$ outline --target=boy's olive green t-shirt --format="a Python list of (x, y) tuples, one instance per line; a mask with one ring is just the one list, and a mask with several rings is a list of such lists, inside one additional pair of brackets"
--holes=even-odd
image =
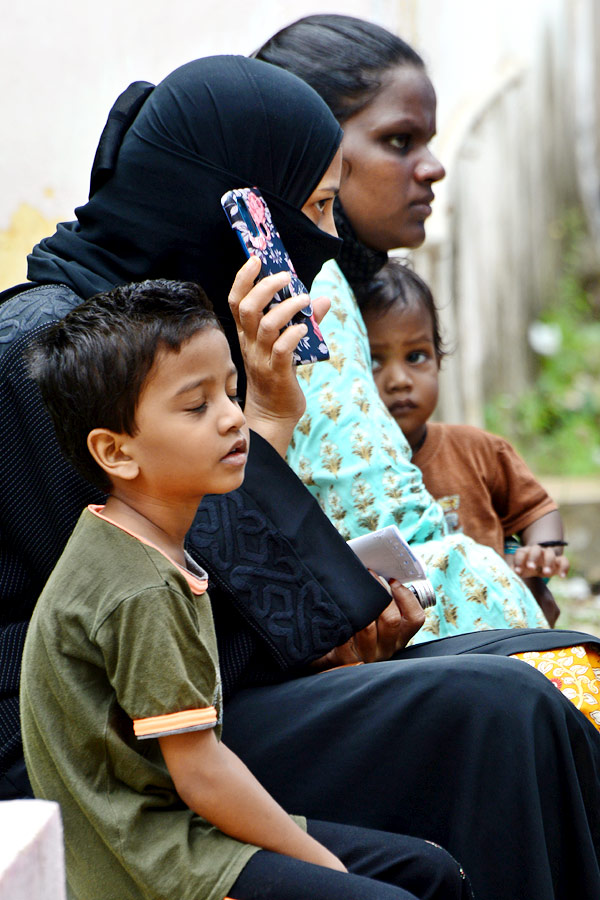
[(152, 733), (153, 717), (161, 716), (156, 728), (162, 733), (182, 729), (176, 713), (193, 710), (192, 721), (207, 723), (220, 737), (222, 704), (216, 641), (208, 594), (194, 595), (184, 573), (158, 551), (85, 509), (34, 611), (24, 650), (21, 691), (22, 727), (27, 767), (36, 796), (59, 801), (63, 816), (69, 894), (82, 900), (124, 900), (144, 898), (222, 900), (256, 848), (228, 837), (181, 803), (164, 762), (156, 736), (141, 740), (134, 735), (133, 720), (142, 720)]

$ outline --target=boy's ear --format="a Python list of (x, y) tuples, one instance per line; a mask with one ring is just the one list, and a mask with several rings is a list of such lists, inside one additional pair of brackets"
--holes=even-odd
[(87, 441), (88, 449), (99, 466), (106, 472), (110, 479), (116, 478), (126, 480), (132, 480), (139, 475), (139, 465), (134, 459), (122, 450), (122, 444), (128, 439), (127, 435), (120, 434), (104, 428), (95, 428), (88, 434)]

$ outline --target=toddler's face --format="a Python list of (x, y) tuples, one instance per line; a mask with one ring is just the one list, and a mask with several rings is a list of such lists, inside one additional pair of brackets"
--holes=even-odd
[(142, 391), (136, 411), (137, 434), (127, 440), (127, 446), (140, 466), (140, 480), (138, 488), (151, 497), (171, 503), (188, 503), (209, 493), (225, 493), (239, 487), (243, 480), (248, 448), (248, 431), (243, 413), (237, 401), (237, 375), (225, 336), (218, 328), (208, 327), (194, 335), (176, 352), (166, 349), (159, 351)]
[(403, 431), (412, 448), (418, 445), (425, 432), (425, 427), (437, 404), (439, 362), (435, 352), (432, 323), (429, 314), (420, 303), (411, 301), (407, 307), (396, 302), (385, 314), (379, 316), (372, 314), (365, 317), (372, 357), (373, 375), (381, 398), (391, 414)]

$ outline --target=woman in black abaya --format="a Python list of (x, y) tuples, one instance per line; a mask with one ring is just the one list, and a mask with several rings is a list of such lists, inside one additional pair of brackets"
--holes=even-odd
[[(600, 738), (590, 723), (541, 675), (517, 660), (504, 659), (506, 634), (491, 632), (423, 645), (395, 660), (308, 674), (307, 664), (344, 642), (378, 615), (388, 602), (384, 590), (362, 568), (305, 489), (267, 442), (253, 437), (247, 480), (240, 491), (200, 507), (189, 547), (209, 571), (227, 700), (224, 739), (287, 808), (310, 816), (377, 826), (438, 840), (463, 862), (473, 881), (476, 895), (487, 900), (594, 898), (600, 895)], [(60, 457), (30, 389), (17, 372), (20, 346), (27, 343), (31, 321), (50, 321), (59, 309), (108, 286), (152, 276), (199, 280), (223, 314), (232, 277), (243, 257), (220, 209), (219, 198), (229, 188), (257, 184), (266, 197), (301, 279), (309, 285), (324, 260), (333, 254), (338, 244), (300, 212), (337, 149), (341, 133), (319, 100), (295, 91), (296, 80), (255, 83), (256, 61), (228, 61), (199, 61), (177, 71), (149, 94), (124, 136), (108, 129), (94, 175), (92, 200), (78, 210), (78, 222), (63, 225), (30, 256), (29, 277), (41, 286), (12, 297), (0, 310), (5, 335), (11, 326), (14, 334), (0, 362), (10, 374), (2, 385), (5, 417), (11, 417), (12, 445), (18, 447), (20, 485), (27, 488), (28, 524), (14, 502), (2, 506), (2, 528), (19, 563), (21, 598), (13, 592), (11, 611), (29, 615), (37, 580), (43, 580), (84, 502), (96, 502), (95, 491), (76, 479)], [(570, 632), (510, 632), (511, 651), (577, 644), (587, 638)], [(227, 75), (227, 64), (247, 74), (233, 88)]]

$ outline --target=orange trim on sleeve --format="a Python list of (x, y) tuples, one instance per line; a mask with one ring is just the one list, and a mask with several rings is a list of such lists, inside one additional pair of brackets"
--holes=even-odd
[(133, 720), (134, 734), (139, 738), (155, 736), (217, 725), (217, 713), (215, 707), (211, 706), (203, 709), (186, 710), (169, 714)]

